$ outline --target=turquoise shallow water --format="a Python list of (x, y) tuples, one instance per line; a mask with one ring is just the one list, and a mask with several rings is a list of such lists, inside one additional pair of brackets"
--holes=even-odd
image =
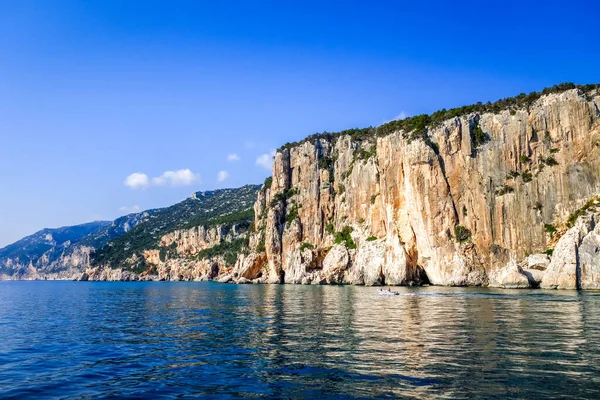
[(386, 397), (427, 398), (600, 398), (600, 293), (568, 291), (518, 291), (438, 287), (400, 288), (401, 296), (378, 296), (375, 288), (326, 286), (258, 285), (222, 285), (213, 283), (121, 282), (0, 282), (0, 398), (167, 398), (190, 397), (238, 398), (242, 397), (297, 398), (305, 397), (356, 398)]

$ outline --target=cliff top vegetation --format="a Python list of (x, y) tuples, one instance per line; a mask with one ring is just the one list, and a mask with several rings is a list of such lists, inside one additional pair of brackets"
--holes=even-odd
[(326, 132), (313, 134), (297, 142), (289, 142), (278, 148), (278, 152), (309, 142), (313, 142), (321, 139), (332, 140), (338, 137), (346, 135), (358, 140), (387, 135), (397, 131), (412, 132), (411, 136), (406, 134), (407, 139), (424, 138), (428, 128), (438, 126), (445, 120), (473, 113), (499, 113), (507, 110), (513, 114), (518, 110), (527, 109), (536, 101), (545, 95), (564, 92), (568, 90), (579, 89), (581, 94), (586, 95), (593, 91), (600, 89), (600, 84), (578, 85), (570, 82), (560, 84), (544, 89), (540, 92), (522, 93), (516, 96), (485, 103), (480, 102), (470, 105), (449, 109), (442, 109), (431, 114), (423, 114), (389, 122), (376, 127), (358, 128), (350, 129), (337, 132)]

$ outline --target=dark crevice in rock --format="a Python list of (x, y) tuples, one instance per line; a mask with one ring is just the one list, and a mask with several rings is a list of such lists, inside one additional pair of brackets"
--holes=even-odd
[(424, 268), (420, 266), (417, 266), (417, 283), (421, 285), (427, 285), (431, 284), (426, 272)]
[(445, 167), (445, 163), (443, 157), (439, 153), (434, 151), (435, 154), (438, 161), (438, 164), (442, 173), (443, 178), (446, 185), (447, 192), (451, 202), (454, 213), (454, 217), (457, 224), (459, 220), (458, 212), (456, 207), (456, 203), (453, 197), (450, 185), (448, 181), (447, 175)]
[(581, 290), (582, 288), (581, 282), (582, 280), (582, 275), (580, 259), (579, 251), (578, 250), (579, 246), (577, 246), (577, 250), (575, 251), (576, 265), (576, 289)]
[(285, 281), (285, 272), (282, 268), (279, 272), (279, 283), (283, 284)]

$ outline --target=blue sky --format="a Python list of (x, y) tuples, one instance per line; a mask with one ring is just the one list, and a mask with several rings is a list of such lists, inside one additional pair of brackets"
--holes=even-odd
[(597, 1), (482, 2), (320, 1), (287, 2), (281, 1), (61, 1), (0, 0), (0, 247), (40, 229), (80, 223), (96, 219), (112, 219), (131, 210), (168, 206), (196, 191), (261, 182), (268, 176), (269, 152), (280, 145), (317, 132), (376, 125), (402, 114), (410, 115), (515, 95), (565, 81), (600, 83), (598, 28), (600, 5)]

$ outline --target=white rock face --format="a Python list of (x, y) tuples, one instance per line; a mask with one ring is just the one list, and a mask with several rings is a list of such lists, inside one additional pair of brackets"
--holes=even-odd
[(323, 273), (328, 284), (338, 284), (343, 282), (343, 273), (348, 268), (350, 259), (348, 249), (343, 245), (339, 244), (332, 247), (323, 261)]
[[(428, 131), (427, 140), (411, 138), (402, 131), (389, 132), (381, 136), (342, 135), (308, 140), (282, 149), (275, 156), (270, 186), (261, 188), (255, 206), (255, 231), (250, 238), (250, 254), (240, 257), (234, 271), (248, 279), (259, 279), (274, 283), (323, 283), (408, 285), (428, 282), (439, 285), (519, 287), (537, 286), (548, 258), (540, 254), (555, 244), (545, 229), (545, 224), (559, 226), (588, 200), (600, 192), (600, 148), (589, 143), (600, 143), (599, 95), (590, 99), (573, 90), (543, 97), (526, 109), (515, 112), (472, 114), (446, 120)], [(564, 243), (555, 249), (556, 257), (541, 287), (574, 287), (568, 271), (568, 253), (575, 251)], [(586, 278), (581, 278), (581, 285), (590, 288), (596, 286), (595, 239), (586, 240)], [(335, 238), (346, 228), (351, 228), (352, 243), (347, 250), (335, 244)], [(489, 136), (489, 141), (477, 147), (471, 135), (477, 125)], [(470, 239), (458, 244), (454, 232), (458, 225), (470, 231)], [(302, 243), (311, 244), (312, 255), (298, 251)], [(512, 260), (523, 260), (527, 254), (536, 254), (519, 268)], [(548, 165), (550, 156), (557, 162)], [(570, 238), (581, 244), (582, 238)]]
[(240, 237), (240, 233), (237, 226), (230, 227), (226, 225), (219, 225), (214, 227), (206, 228), (203, 226), (199, 226), (188, 229), (176, 230), (165, 235), (161, 239), (161, 247), (168, 247), (175, 244), (177, 253), (183, 256), (192, 256), (203, 250), (214, 246), (224, 241), (230, 241)]
[(383, 267), (385, 263), (385, 257), (386, 253), (385, 248), (385, 242), (378, 240), (376, 241), (367, 241), (360, 246), (356, 254), (356, 267), (349, 270), (346, 275), (346, 281), (355, 284), (362, 284), (370, 286), (383, 284)]
[(600, 224), (596, 224), (595, 228), (585, 236), (579, 248), (579, 263), (581, 271), (580, 285), (581, 289), (600, 289)]
[(551, 261), (549, 256), (545, 254), (535, 254), (528, 256), (525, 260), (524, 264), (524, 268), (529, 269), (535, 269), (543, 271), (547, 268)]
[(545, 272), (540, 287), (549, 289), (591, 289), (600, 288), (600, 264), (598, 260), (600, 229), (597, 224), (599, 216), (594, 213), (588, 213), (577, 220), (574, 226), (565, 233), (556, 244), (550, 263)]
[(507, 266), (499, 270), (491, 276), (489, 284), (490, 287), (496, 287), (510, 289), (515, 289), (530, 288), (530, 280), (518, 265), (512, 260)]
[(534, 254), (528, 256), (523, 262), (521, 266), (521, 271), (529, 280), (531, 287), (538, 288), (540, 285), (546, 270), (551, 261), (550, 257), (546, 254)]

